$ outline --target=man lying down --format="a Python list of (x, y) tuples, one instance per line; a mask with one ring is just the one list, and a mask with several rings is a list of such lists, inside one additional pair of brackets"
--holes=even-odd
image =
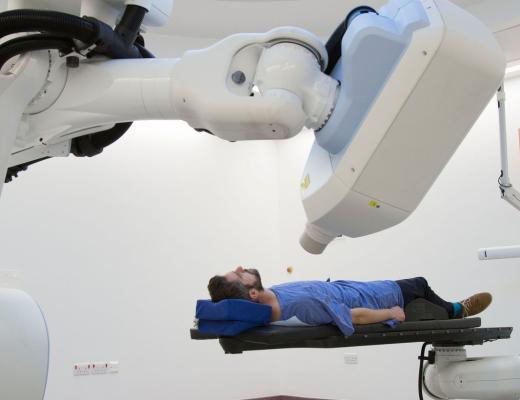
[(272, 322), (290, 320), (305, 325), (336, 324), (346, 337), (354, 333), (354, 325), (370, 324), (394, 320), (404, 322), (405, 316), (403, 309), (413, 300), (421, 298), (441, 307), (447, 311), (449, 318), (462, 318), (475, 315), (483, 311), (490, 305), (492, 298), (490, 292), (479, 293), (458, 302), (448, 302), (439, 297), (429, 286), (425, 278), (421, 277), (394, 281), (388, 280), (362, 282), (341, 280), (333, 281), (300, 281), (281, 284), (264, 289), (259, 272), (254, 269), (247, 269), (240, 266), (233, 271), (212, 277), (209, 282), (208, 289), (213, 303), (225, 299), (244, 299), (272, 306), (271, 318)]

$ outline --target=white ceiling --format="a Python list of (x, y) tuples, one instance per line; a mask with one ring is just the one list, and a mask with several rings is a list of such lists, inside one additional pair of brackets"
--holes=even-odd
[(384, 4), (386, 0), (233, 0), (175, 0), (173, 16), (167, 27), (161, 30), (166, 33), (178, 34), (183, 36), (220, 38), (238, 32), (262, 32), (278, 26), (289, 25), (298, 26), (309, 30), (318, 35), (329, 35), (350, 10), (360, 5), (366, 5), (378, 8)]
[[(239, 32), (262, 32), (278, 26), (289, 25), (298, 26), (309, 30), (326, 39), (349, 11), (360, 5), (367, 5), (378, 9), (388, 0), (174, 0), (173, 16), (167, 26), (157, 29), (150, 29), (150, 33), (155, 33), (196, 38), (211, 38), (218, 39)], [(493, 31), (504, 48), (509, 61), (520, 59), (520, 0), (451, 0), (455, 3), (477, 16)]]
[[(360, 5), (368, 5), (377, 9), (389, 0), (174, 0), (173, 14), (167, 26), (147, 30), (153, 34), (175, 36), (168, 47), (159, 50), (158, 55), (178, 55), (178, 52), (194, 45), (204, 47), (215, 40), (239, 32), (264, 32), (277, 26), (290, 25), (302, 27), (316, 34), (326, 40), (342, 19), (354, 8)], [(482, 20), (495, 34), (506, 54), (508, 61), (520, 61), (520, 0), (450, 0), (454, 3), (464, 8)], [(39, 5), (59, 3), (63, 6), (79, 6), (82, 0), (37, 0)], [(8, 0), (0, 0), (0, 10), (5, 8)]]

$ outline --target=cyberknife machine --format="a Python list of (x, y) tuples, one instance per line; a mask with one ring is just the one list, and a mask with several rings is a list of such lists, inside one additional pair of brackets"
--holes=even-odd
[(335, 109), (325, 127), (317, 132), (301, 183), (303, 203), (309, 221), (300, 243), (311, 253), (321, 253), (329, 242), (339, 235), (357, 237), (377, 232), (395, 225), (407, 218), (418, 205), (500, 85), (504, 75), (505, 61), (501, 50), (493, 37), (483, 25), (467, 13), (445, 0), (393, 1), (381, 9), (378, 15), (372, 13), (361, 15), (352, 22), (341, 43), (342, 57), (331, 75), (343, 83)]
[[(503, 80), (505, 61), (500, 48), (484, 25), (446, 0), (391, 0), (378, 14), (371, 10), (352, 13), (325, 47), (315, 35), (297, 28), (279, 28), (263, 34), (238, 34), (227, 38), (206, 49), (186, 52), (180, 59), (154, 59), (140, 34), (141, 23), (160, 25), (168, 18), (172, 0), (45, 1), (50, 11), (15, 11), (19, 8), (39, 8), (44, 4), (35, 0), (8, 1), (10, 12), (0, 14), (0, 36), (19, 35), (0, 45), (0, 118), (3, 127), (0, 133), (0, 172), (11, 178), (32, 163), (53, 156), (94, 156), (122, 135), (134, 120), (182, 119), (194, 128), (228, 140), (286, 139), (297, 134), (306, 126), (317, 134), (302, 180), (303, 201), (309, 222), (301, 243), (309, 252), (320, 253), (337, 235), (362, 236), (400, 223), (413, 211)], [(38, 329), (31, 331), (39, 358), (25, 367), (35, 372), (25, 386), (0, 384), (0, 396), (15, 400), (42, 400), (47, 373), (48, 342), (43, 318), (32, 302), (19, 293), (12, 300), (0, 296), (0, 311), (24, 304), (33, 311), (26, 314)], [(7, 313), (0, 313), (0, 342), (15, 343), (25, 326)], [(2, 377), (8, 382), (16, 382), (22, 374), (9, 368)], [(13, 362), (29, 354), (22, 351), (7, 353)], [(34, 394), (23, 392), (26, 386), (36, 382)], [(51, 9), (73, 14), (64, 17)]]

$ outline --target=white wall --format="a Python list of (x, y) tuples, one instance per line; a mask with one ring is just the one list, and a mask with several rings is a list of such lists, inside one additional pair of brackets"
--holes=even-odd
[[(280, 159), (280, 187), (281, 265), (292, 264), (295, 272), (284, 279), (352, 279), (356, 280), (391, 279), (425, 276), (436, 291), (448, 300), (456, 301), (479, 291), (491, 291), (494, 295), (494, 301), (490, 309), (482, 315), (484, 326), (513, 326), (517, 331), (520, 327), (520, 319), (517, 308), (519, 302), (520, 272), (518, 259), (485, 262), (477, 260), (477, 249), (483, 247), (520, 244), (520, 213), (500, 198), (497, 181), (500, 170), (498, 139), (498, 115), (494, 99), (476, 124), (421, 204), (408, 220), (395, 227), (371, 236), (357, 239), (344, 238), (334, 243), (320, 256), (310, 256), (300, 249), (297, 240), (305, 225), (304, 212), (299, 200), (299, 179), (313, 136), (310, 132), (279, 145)], [(401, 345), (321, 350), (317, 349), (281, 351), (285, 358), (283, 380), (284, 394), (336, 399), (388, 399), (411, 400), (417, 398), (416, 385), (420, 344)], [(520, 126), (520, 80), (507, 81), (511, 174), (514, 183), (520, 188), (520, 162), (517, 131)], [(520, 350), (520, 334), (514, 331), (512, 339), (468, 348), (468, 355), (490, 355), (517, 354)], [(342, 356), (347, 352), (358, 353), (359, 365), (344, 365)]]
[[(46, 315), (51, 337), (50, 370), (46, 400), (141, 399), (240, 399), (278, 394), (281, 390), (276, 365), (267, 369), (262, 361), (266, 355), (257, 353), (235, 356), (225, 355), (216, 341), (202, 342), (189, 340), (189, 330), (192, 326), (196, 298), (207, 298), (206, 284), (210, 276), (241, 264), (272, 267), (279, 263), (279, 249), (276, 151), (273, 143), (228, 143), (204, 134), (196, 133), (180, 122), (150, 122), (135, 125), (122, 139), (93, 159), (53, 159), (34, 166), (4, 188), (0, 209), (1, 270), (17, 270), (20, 278), (13, 282), (0, 282), (24, 289), (39, 302)], [(72, 377), (72, 367), (75, 362), (118, 359), (121, 363), (119, 375)], [(269, 354), (270, 359), (278, 359), (278, 354)]]

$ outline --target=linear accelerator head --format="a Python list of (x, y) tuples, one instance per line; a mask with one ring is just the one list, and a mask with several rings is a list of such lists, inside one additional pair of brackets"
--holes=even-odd
[(303, 203), (308, 219), (307, 228), (299, 242), (310, 253), (321, 253), (333, 238), (342, 235), (357, 237), (377, 232), (395, 225), (407, 218), (420, 202), (500, 85), (505, 72), (505, 57), (490, 31), (473, 16), (446, 0), (392, 0), (378, 12), (362, 14), (352, 21), (342, 40), (342, 55), (331, 74), (342, 83), (336, 107), (324, 128), (316, 132), (314, 143), (304, 171), (301, 187)]

